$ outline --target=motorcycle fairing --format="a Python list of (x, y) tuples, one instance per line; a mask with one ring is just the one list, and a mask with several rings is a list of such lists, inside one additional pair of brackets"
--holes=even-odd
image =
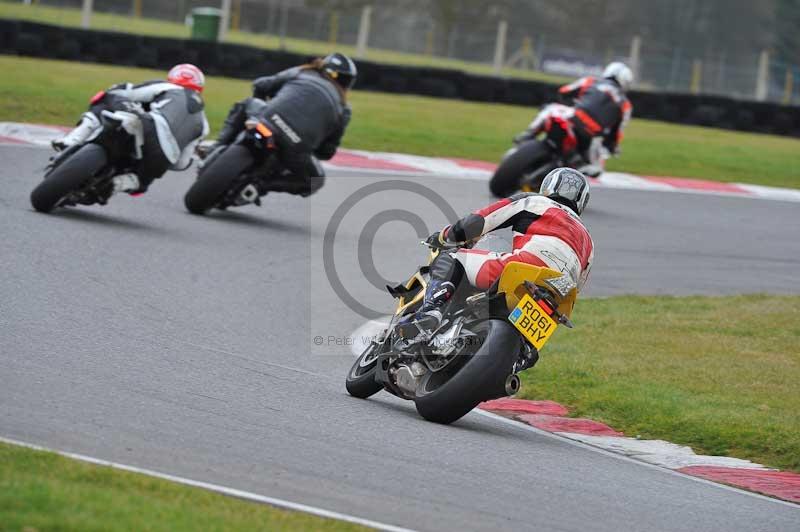
[[(517, 306), (522, 298), (528, 293), (524, 283), (528, 281), (546, 288), (545, 280), (550, 278), (561, 277), (562, 273), (552, 269), (518, 262), (509, 262), (504, 268), (499, 279), (498, 293), (505, 293), (507, 307), (510, 313)], [(555, 294), (559, 312), (570, 318), (577, 296), (577, 288), (573, 288), (565, 298)]]

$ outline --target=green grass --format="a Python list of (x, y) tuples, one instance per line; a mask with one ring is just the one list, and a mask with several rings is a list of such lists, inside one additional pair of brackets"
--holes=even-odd
[(629, 436), (662, 439), (691, 446), (700, 453), (741, 457), (774, 466), (800, 472), (800, 297), (756, 296), (728, 297), (619, 297), (579, 301), (574, 317), (576, 329), (560, 328), (544, 351), (537, 366), (524, 374), (522, 396), (531, 399), (553, 399), (571, 407), (573, 415), (604, 421)]
[[(152, 19), (101, 13), (94, 13), (91, 22), (92, 29), (117, 31), (136, 34), (180, 38), (190, 38), (190, 29), (183, 24)], [(379, 49), (369, 49), (365, 59), (383, 63), (456, 69), (478, 74), (494, 75), (492, 65), (433, 56), (399, 52)], [(18, 19), (65, 26), (79, 27), (81, 22), (81, 13), (79, 9), (47, 7), (43, 6), (26, 6), (18, 2), (12, 3), (0, 2), (0, 18)], [(357, 52), (355, 46), (303, 39), (287, 38), (285, 42), (286, 50), (298, 53), (312, 55), (327, 55), (333, 49), (355, 57)], [(229, 42), (269, 49), (279, 49), (281, 45), (279, 35), (257, 34), (241, 31), (229, 31), (227, 41)], [(567, 78), (534, 71), (506, 67), (501, 74), (505, 76), (561, 83), (568, 81)]]
[(207, 491), (141, 475), (84, 463), (51, 453), (0, 443), (0, 530), (116, 531), (147, 530), (151, 531), (240, 530), (318, 530), (343, 531), (366, 530), (355, 525), (282, 510), (266, 505), (248, 502)]
[[(510, 145), (510, 139), (530, 122), (536, 109), (516, 106), (355, 91), (351, 95), (354, 117), (345, 137), (343, 146), (356, 149), (403, 152), (423, 155), (461, 157), (496, 162)], [(622, 156), (611, 161), (608, 169), (643, 174), (702, 178), (714, 180), (800, 188), (800, 139), (735, 132), (634, 119), (626, 133)], [(85, 109), (88, 98), (100, 89), (122, 80), (139, 81), (164, 76), (163, 72), (132, 68), (4, 56), (0, 56), (0, 70), (10, 74), (0, 78), (0, 120), (62, 124), (72, 124)], [(250, 94), (250, 84), (246, 81), (211, 77), (205, 94), (209, 119), (213, 129), (219, 127), (231, 104)]]

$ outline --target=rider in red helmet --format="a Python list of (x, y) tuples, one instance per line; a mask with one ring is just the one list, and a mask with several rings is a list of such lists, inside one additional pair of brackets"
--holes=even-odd
[(102, 130), (101, 116), (104, 111), (126, 111), (137, 115), (142, 125), (143, 141), (141, 149), (141, 158), (133, 173), (116, 176), (113, 180), (115, 192), (143, 193), (153, 180), (160, 177), (169, 169), (184, 170), (190, 165), (196, 147), (210, 130), (204, 111), (204, 104), (201, 94), (205, 84), (205, 77), (200, 69), (190, 64), (178, 64), (168, 72), (167, 81), (155, 80), (139, 84), (125, 83), (118, 84), (96, 94), (90, 101), (89, 111), (84, 114), (76, 127), (62, 138), (53, 142), (53, 146), (58, 152), (93, 140)]

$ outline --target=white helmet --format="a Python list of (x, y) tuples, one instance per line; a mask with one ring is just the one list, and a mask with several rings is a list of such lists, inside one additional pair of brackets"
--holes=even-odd
[(618, 83), (623, 90), (628, 91), (634, 80), (634, 75), (630, 68), (621, 62), (613, 62), (608, 64), (603, 73), (603, 77), (607, 79), (613, 79)]

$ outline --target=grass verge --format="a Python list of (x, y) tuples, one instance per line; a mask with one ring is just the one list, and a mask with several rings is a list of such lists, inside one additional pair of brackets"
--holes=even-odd
[(800, 296), (737, 296), (733, 297), (621, 297), (581, 300), (575, 316), (576, 329), (559, 329), (536, 367), (524, 374), (522, 396), (529, 399), (551, 399), (569, 406), (574, 415), (602, 421), (630, 436), (662, 439), (690, 446), (704, 454), (733, 456), (800, 472)]
[[(354, 117), (344, 140), (344, 146), (356, 149), (403, 152), (422, 155), (460, 157), (496, 162), (510, 145), (510, 139), (530, 122), (536, 109), (516, 106), (355, 91), (351, 95)], [(703, 178), (713, 180), (800, 188), (800, 139), (735, 132), (634, 119), (627, 131), (621, 157), (610, 161), (609, 170), (624, 171), (640, 174)], [(98, 90), (120, 81), (141, 81), (165, 76), (163, 72), (134, 68), (26, 58), (0, 55), (0, 69), (10, 74), (0, 78), (0, 120), (71, 125), (86, 108), (88, 98)], [(213, 130), (221, 124), (230, 105), (250, 94), (250, 82), (223, 78), (210, 78), (205, 95), (209, 119)]]
[(189, 487), (139, 474), (88, 464), (51, 453), (0, 443), (0, 528), (5, 530), (124, 531), (132, 530), (171, 531), (216, 530), (306, 530), (353, 531), (366, 529), (356, 525), (278, 509), (267, 505), (252, 503), (200, 489)]
[[(186, 39), (190, 37), (190, 28), (183, 24), (159, 20), (95, 12), (92, 17), (91, 28), (97, 30), (106, 30), (145, 35)], [(455, 69), (482, 75), (495, 75), (492, 65), (434, 56), (400, 52), (380, 49), (368, 49), (366, 60), (391, 64), (420, 66)], [(16, 19), (72, 27), (79, 27), (81, 23), (81, 13), (80, 9), (25, 5), (18, 3), (0, 2), (0, 18)], [(333, 49), (352, 56), (356, 56), (356, 47), (351, 45), (293, 38), (287, 38), (285, 42), (285, 50), (308, 55), (327, 55)], [(282, 43), (278, 35), (258, 34), (242, 31), (229, 31), (227, 42), (269, 49), (280, 49)], [(567, 78), (536, 71), (512, 68), (504, 68), (502, 74), (509, 77), (537, 80), (556, 83), (566, 82)]]

